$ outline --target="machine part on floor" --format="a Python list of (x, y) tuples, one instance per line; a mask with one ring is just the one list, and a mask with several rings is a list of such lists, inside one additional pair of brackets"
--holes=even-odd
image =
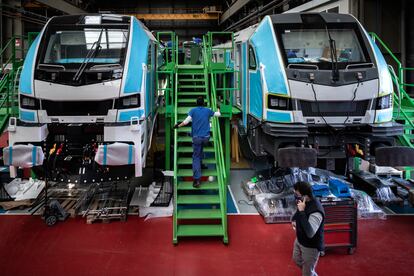
[(1, 183), (0, 186), (0, 202), (4, 202), (13, 200), (13, 199), (9, 194), (5, 188), (5, 186), (4, 188), (5, 183)]
[(321, 199), (321, 203), (325, 211), (324, 232), (325, 250), (329, 250), (331, 248), (337, 248), (339, 247), (348, 249), (348, 254), (353, 254), (357, 246), (357, 227), (358, 221), (357, 208), (357, 202), (351, 198), (338, 198), (336, 199)]
[(337, 197), (344, 198), (349, 198), (351, 197), (349, 184), (339, 179), (330, 178), (328, 182), (329, 184), (329, 188), (332, 193), (333, 194)]
[(170, 201), (169, 205), (162, 207), (143, 207), (139, 209), (139, 217), (145, 217), (145, 220), (152, 219), (152, 218), (171, 217), (173, 214), (173, 203)]
[[(130, 193), (130, 186), (129, 182), (127, 183), (106, 183), (96, 184), (96, 188), (87, 208), (83, 213), (83, 217), (86, 217), (86, 222), (90, 224), (97, 221), (108, 222), (114, 220), (126, 221), (127, 219), (129, 206), (128, 201)], [(119, 187), (123, 184), (128, 187)]]
[(51, 200), (48, 205), (45, 206), (44, 211), (42, 217), (44, 219), (47, 226), (54, 226), (58, 221), (62, 221), (66, 220), (69, 216), (69, 213), (67, 213), (57, 200)]
[[(47, 192), (47, 199), (50, 205), (50, 201), (57, 201), (64, 210), (64, 211), (70, 215), (70, 217), (75, 217), (82, 208), (88, 192), (94, 185), (69, 184), (63, 182), (57, 183), (53, 182), (49, 182)], [(39, 213), (45, 205), (46, 190), (43, 191), (37, 198), (33, 203), (31, 207), (28, 211), (33, 215), (39, 214)]]
[(13, 199), (17, 201), (22, 200), (29, 200), (36, 199), (43, 190), (45, 186), (45, 182), (40, 180), (32, 179), (33, 178), (27, 179), (15, 178), (9, 183), (4, 185), (4, 187), (8, 193)]
[(351, 175), (353, 182), (355, 188), (361, 190), (365, 191), (369, 196), (371, 196), (374, 202), (385, 205), (394, 204), (402, 204), (404, 200), (397, 196), (397, 185), (390, 179), (381, 178), (369, 172), (365, 171), (361, 171), (357, 172), (351, 172)]
[[(406, 198), (411, 205), (414, 206), (414, 184), (412, 180), (406, 180), (399, 178), (393, 178), (392, 181), (396, 183), (398, 186), (398, 194), (404, 193), (403, 197)], [(404, 191), (400, 193), (400, 189)]]
[(254, 205), (258, 211), (262, 216), (266, 224), (281, 223), (287, 223), (291, 221), (291, 216), (295, 213), (297, 209), (296, 205), (296, 201), (292, 191), (291, 190), (290, 194), (279, 194), (279, 195), (268, 193), (264, 193), (258, 194), (254, 196), (253, 201)]
[(161, 188), (158, 193), (156, 197), (150, 206), (153, 207), (168, 207), (172, 198), (173, 194), (173, 177), (164, 177), (164, 181), (162, 183)]
[(352, 198), (356, 201), (358, 209), (358, 218), (365, 219), (386, 219), (386, 215), (384, 211), (380, 208), (379, 208), (368, 194), (363, 191), (354, 189), (350, 189), (350, 191)]

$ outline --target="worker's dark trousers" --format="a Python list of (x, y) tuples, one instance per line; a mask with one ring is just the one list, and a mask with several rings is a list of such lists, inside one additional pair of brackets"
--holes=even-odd
[(201, 177), (201, 167), (203, 155), (203, 146), (207, 144), (209, 140), (209, 137), (194, 137), (192, 138), (193, 144), (193, 161), (192, 165), (193, 171), (193, 176), (194, 180), (199, 180)]

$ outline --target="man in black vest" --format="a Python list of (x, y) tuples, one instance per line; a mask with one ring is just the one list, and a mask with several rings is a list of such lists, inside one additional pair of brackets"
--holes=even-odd
[(324, 210), (318, 199), (315, 199), (310, 184), (305, 182), (298, 182), (294, 185), (295, 195), (297, 202), (297, 210), (292, 219), (292, 225), (296, 233), (296, 237), (293, 250), (293, 259), (298, 266), (298, 267), (302, 269), (302, 275), (311, 276), (318, 276), (315, 270), (320, 253), (320, 252), (324, 250), (324, 240), (323, 236), (324, 228)]

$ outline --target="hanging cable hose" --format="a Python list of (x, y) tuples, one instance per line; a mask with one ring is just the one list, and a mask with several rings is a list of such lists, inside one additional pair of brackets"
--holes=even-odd
[[(353, 93), (353, 98), (351, 100), (350, 104), (351, 104), (355, 101), (356, 97), (356, 94), (361, 82), (360, 82), (359, 78), (358, 81), (357, 85), (354, 90)], [(348, 120), (350, 115), (350, 111), (348, 110), (346, 119), (345, 120), (343, 124), (346, 124), (347, 120)]]
[(326, 120), (322, 114), (320, 110), (319, 103), (317, 97), (316, 92), (314, 88), (313, 81), (311, 81), (311, 87), (314, 95), (315, 103), (317, 108), (318, 114), (329, 128), (332, 128), (331, 125), (328, 124)]
[[(334, 144), (336, 140), (337, 142), (338, 136), (338, 134), (336, 130), (329, 124), (328, 124), (326, 120), (322, 114), (320, 110), (319, 103), (317, 97), (316, 92), (314, 88), (313, 81), (311, 81), (311, 87), (314, 95), (315, 103), (317, 108), (318, 114), (322, 119), (327, 127), (330, 133), (334, 139)], [(332, 147), (330, 147), (328, 152), (323, 154), (318, 154), (318, 157), (322, 157), (328, 155), (332, 152)]]

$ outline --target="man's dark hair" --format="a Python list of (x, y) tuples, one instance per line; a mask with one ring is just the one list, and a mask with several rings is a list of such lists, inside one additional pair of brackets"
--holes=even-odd
[(204, 104), (204, 98), (201, 96), (198, 97), (196, 102), (197, 106), (203, 106)]
[(293, 187), (295, 191), (299, 191), (302, 196), (308, 195), (307, 196), (312, 199), (314, 198), (314, 197), (311, 185), (309, 183), (301, 181), (297, 182), (296, 182)]

